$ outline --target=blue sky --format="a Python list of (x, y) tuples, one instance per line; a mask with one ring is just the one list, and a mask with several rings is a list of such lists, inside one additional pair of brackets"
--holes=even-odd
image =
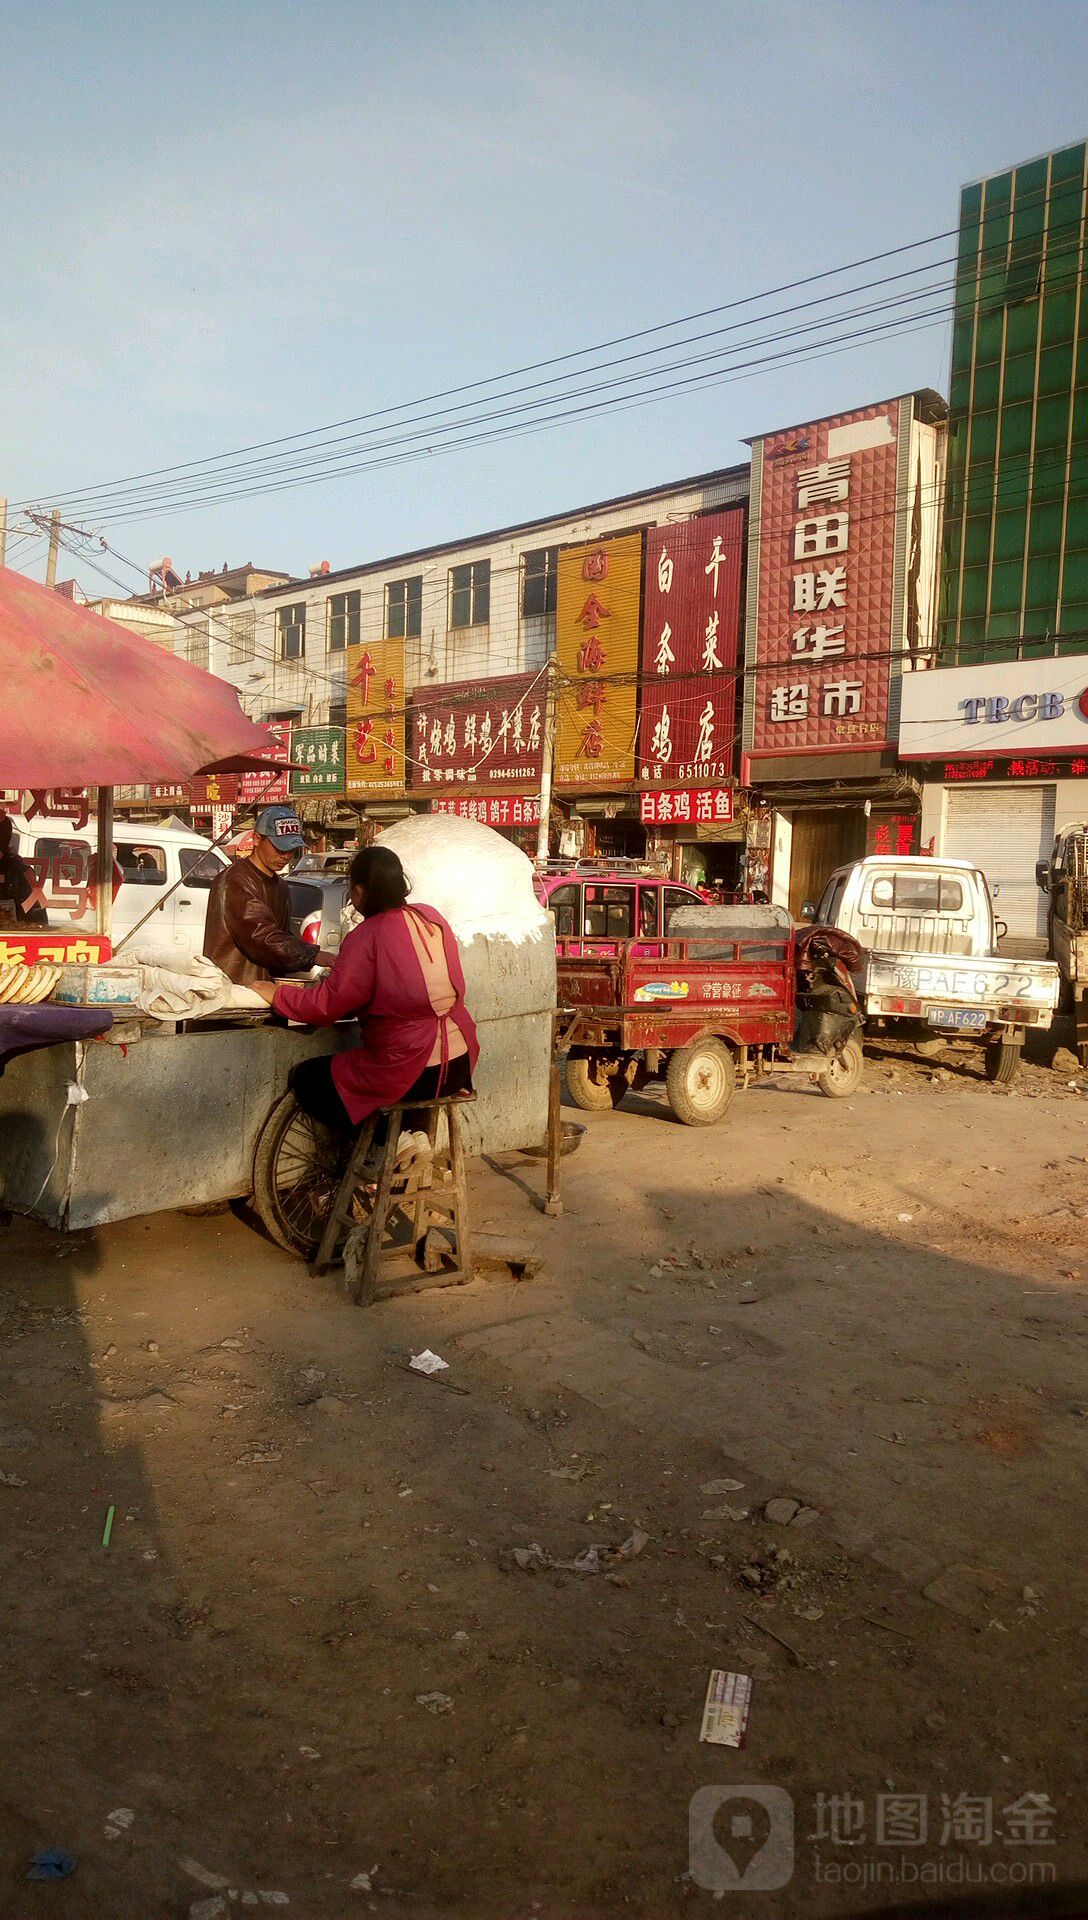
[[(769, 0), (769, 4), (642, 4), (371, 5), (347, 0), (220, 0), (177, 8), (51, 0), (36, 29), (6, 35), (3, 213), (7, 270), (0, 319), (4, 396), (0, 492), (36, 499), (339, 420), (730, 300), (954, 225), (961, 182), (1085, 134), (1088, 6), (963, 0)], [(142, 564), (167, 552), (183, 570), (249, 560), (298, 572), (326, 557), (334, 567), (555, 510), (741, 459), (742, 436), (923, 384), (947, 390), (948, 336), (944, 326), (546, 433), (291, 491), (106, 527), (111, 542)], [(41, 576), (41, 546), (14, 548), (12, 561)], [(97, 592), (102, 580), (61, 560)]]

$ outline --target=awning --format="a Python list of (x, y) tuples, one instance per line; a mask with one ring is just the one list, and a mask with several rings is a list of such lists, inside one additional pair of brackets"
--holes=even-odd
[(137, 635), (11, 570), (0, 570), (0, 788), (85, 787), (186, 780), (199, 771), (267, 769), (268, 733), (244, 716), (234, 687)]

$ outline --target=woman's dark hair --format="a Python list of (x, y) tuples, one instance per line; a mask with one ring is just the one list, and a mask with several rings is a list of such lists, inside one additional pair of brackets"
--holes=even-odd
[(386, 910), (404, 908), (410, 888), (398, 856), (390, 849), (375, 845), (359, 850), (352, 862), (349, 875), (351, 884), (365, 889), (367, 899), (362, 915), (366, 918)]

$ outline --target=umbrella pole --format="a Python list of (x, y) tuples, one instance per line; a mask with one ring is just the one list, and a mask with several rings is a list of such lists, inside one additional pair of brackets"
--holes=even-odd
[(96, 916), (97, 932), (107, 939), (111, 939), (113, 911), (113, 862), (114, 790), (112, 786), (96, 788), (97, 839), (96, 862)]

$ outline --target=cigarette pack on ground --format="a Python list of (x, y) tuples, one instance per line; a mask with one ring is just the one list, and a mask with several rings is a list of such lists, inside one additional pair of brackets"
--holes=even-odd
[(700, 1736), (700, 1741), (740, 1748), (745, 1744), (752, 1689), (750, 1676), (715, 1669), (710, 1672)]
[(101, 965), (66, 965), (60, 969), (61, 976), (52, 996), (54, 1003), (69, 1006), (126, 1006), (136, 1003), (140, 985), (139, 967), (119, 963), (108, 963)]

